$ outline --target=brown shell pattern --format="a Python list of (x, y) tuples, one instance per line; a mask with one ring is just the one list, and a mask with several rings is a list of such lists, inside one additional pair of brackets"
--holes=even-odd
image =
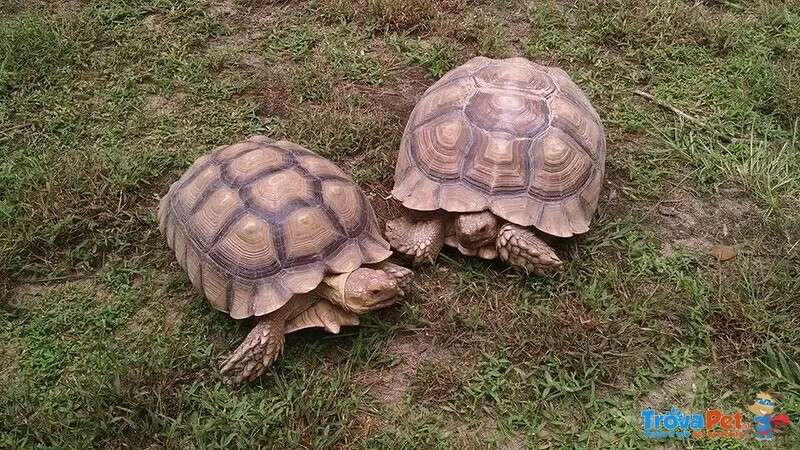
[(204, 293), (214, 307), (236, 318), (267, 314), (280, 308), (295, 294), (308, 292), (317, 287), (325, 275), (352, 271), (362, 265), (384, 261), (390, 254), (389, 245), (380, 233), (374, 211), (361, 189), (333, 163), (296, 144), (255, 136), (234, 145), (220, 147), (210, 154), (197, 160), (181, 179), (174, 183), (160, 202), (158, 216), (161, 230), (195, 288)]
[(582, 91), (561, 69), (542, 66), (522, 58), (499, 60), (477, 57), (448, 73), (428, 89), (412, 112), (405, 129), (396, 167), (393, 195), (409, 209), (424, 211), (476, 212), (489, 210), (507, 221), (523, 226), (533, 226), (552, 235), (566, 237), (587, 231), (596, 208), (604, 173), (606, 143), (602, 121)]

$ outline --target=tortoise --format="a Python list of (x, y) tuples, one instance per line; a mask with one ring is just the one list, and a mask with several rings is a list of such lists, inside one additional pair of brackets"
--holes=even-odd
[(392, 194), (405, 208), (400, 218), (387, 222), (386, 235), (393, 248), (414, 258), (416, 263), (433, 261), (445, 243), (466, 254), (489, 259), (500, 257), (512, 266), (541, 275), (551, 275), (563, 269), (563, 263), (547, 242), (556, 237), (566, 238), (587, 231), (597, 205), (603, 179), (606, 147), (603, 125), (599, 116), (579, 87), (559, 68), (542, 66), (523, 58), (495, 59), (476, 57), (446, 74), (428, 89), (414, 108), (406, 125), (396, 165)]
[(257, 324), (221, 368), (222, 379), (233, 386), (257, 378), (282, 353), (285, 333), (312, 327), (320, 327), (337, 334), (341, 326), (358, 324), (358, 314), (391, 305), (402, 297), (412, 274), (411, 270), (386, 262), (392, 251), (381, 234), (375, 214), (363, 191), (336, 165), (311, 151), (293, 143), (255, 136), (235, 144), (218, 147), (209, 155), (200, 157), (161, 199), (158, 210), (160, 230), (194, 287), (204, 294), (212, 306), (236, 319), (257, 318)]

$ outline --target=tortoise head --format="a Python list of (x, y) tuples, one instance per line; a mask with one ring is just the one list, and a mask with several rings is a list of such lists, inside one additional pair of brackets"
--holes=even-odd
[(405, 295), (396, 277), (381, 270), (362, 267), (349, 274), (344, 289), (344, 307), (352, 312), (361, 313), (389, 306)]
[(493, 242), (497, 237), (499, 226), (499, 220), (494, 214), (488, 211), (474, 213), (463, 213), (458, 215), (455, 222), (456, 235), (460, 243), (467, 248), (478, 248)]

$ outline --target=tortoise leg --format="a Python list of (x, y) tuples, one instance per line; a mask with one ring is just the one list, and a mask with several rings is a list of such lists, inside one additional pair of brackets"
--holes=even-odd
[(410, 282), (413, 277), (413, 272), (408, 268), (387, 262), (382, 262), (372, 266), (375, 270), (380, 270), (393, 277), (396, 281), (400, 289), (406, 289), (410, 283)]
[(247, 336), (244, 341), (225, 362), (220, 371), (225, 384), (236, 386), (255, 379), (265, 371), (283, 351), (284, 341), (285, 319), (279, 314), (266, 316), (260, 320)]
[(502, 259), (516, 268), (532, 272), (537, 275), (544, 276), (552, 275), (563, 270), (563, 263), (558, 257), (552, 248), (527, 228), (506, 222), (501, 228), (498, 234), (496, 242), (497, 251)]
[(433, 262), (443, 246), (446, 226), (444, 220), (440, 219), (415, 221), (407, 217), (403, 216), (397, 219), (388, 221), (386, 225), (386, 235), (392, 248), (413, 258), (415, 263)]

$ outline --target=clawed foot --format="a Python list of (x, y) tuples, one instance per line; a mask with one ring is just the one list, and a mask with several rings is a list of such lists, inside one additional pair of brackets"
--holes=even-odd
[(383, 271), (394, 278), (396, 281), (398, 286), (401, 290), (405, 290), (409, 285), (413, 277), (413, 273), (410, 269), (388, 262), (383, 262), (376, 266), (375, 268)]
[(551, 276), (562, 271), (564, 267), (562, 262), (551, 247), (530, 230), (513, 224), (506, 223), (501, 228), (496, 241), (497, 250), (501, 258), (514, 267), (526, 270), (540, 276)]

